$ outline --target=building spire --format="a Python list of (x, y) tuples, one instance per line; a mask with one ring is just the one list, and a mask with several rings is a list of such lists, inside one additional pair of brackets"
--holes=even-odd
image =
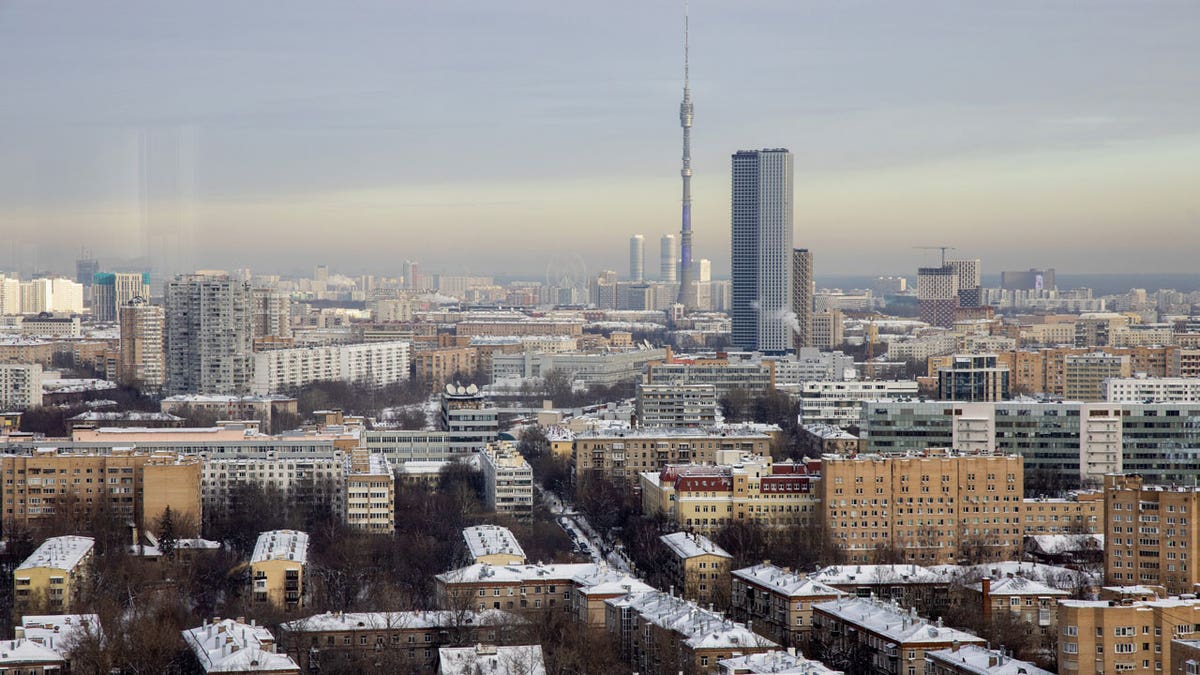
[(682, 186), (682, 214), (679, 269), (679, 292), (677, 302), (687, 309), (696, 309), (696, 297), (692, 269), (691, 184), (690, 132), (693, 120), (693, 106), (690, 88), (690, 39), (688, 2), (685, 0), (684, 27), (684, 76), (683, 99), (680, 105), (680, 120), (683, 133), (682, 164), (681, 170)]

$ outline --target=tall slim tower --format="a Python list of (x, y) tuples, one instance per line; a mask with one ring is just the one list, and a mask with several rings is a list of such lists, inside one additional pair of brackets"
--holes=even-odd
[(675, 235), (668, 234), (663, 236), (660, 241), (660, 280), (666, 283), (678, 283), (678, 266), (679, 262), (678, 245)]
[(635, 282), (643, 282), (645, 279), (645, 239), (643, 235), (638, 234), (632, 236), (630, 240), (629, 265), (629, 280)]
[(682, 222), (680, 240), (679, 289), (678, 302), (688, 309), (696, 309), (696, 295), (692, 269), (691, 186), (692, 171), (690, 161), (690, 133), (693, 120), (693, 107), (689, 79), (689, 42), (688, 15), (685, 4), (685, 46), (683, 98), (680, 107), (680, 120), (683, 132), (683, 145), (681, 174), (682, 180)]
[(803, 248), (795, 248), (792, 254), (792, 308), (796, 321), (794, 339), (796, 349), (814, 346), (812, 331), (813, 287), (813, 258), (810, 250)]
[(731, 238), (732, 306), (732, 342), (739, 349), (781, 354), (793, 348), (793, 327), (789, 316), (793, 308), (792, 272), (793, 268), (793, 157), (786, 148), (737, 152), (732, 158)]

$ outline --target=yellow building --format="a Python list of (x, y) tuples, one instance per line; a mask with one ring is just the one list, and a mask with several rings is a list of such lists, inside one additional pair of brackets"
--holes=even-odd
[(1025, 535), (1100, 533), (1104, 531), (1104, 515), (1105, 511), (1104, 494), (1101, 490), (1076, 493), (1065, 499), (1035, 498), (1025, 499), (1022, 504), (1023, 531)]
[(587, 472), (596, 472), (613, 481), (625, 480), (636, 486), (640, 472), (657, 471), (670, 464), (710, 464), (716, 462), (719, 451), (766, 456), (770, 455), (771, 437), (762, 432), (734, 427), (726, 429), (673, 429), (661, 428), (584, 431), (576, 435), (572, 450), (574, 473), (577, 479)]
[(1136, 675), (1161, 673), (1172, 664), (1174, 638), (1194, 638), (1200, 625), (1200, 599), (1171, 597), (1160, 599), (1127, 601), (1107, 600), (1090, 601), (1064, 600), (1059, 603), (1058, 672), (1062, 675), (1125, 673)]
[(734, 460), (725, 457), (720, 465), (669, 465), (657, 472), (641, 473), (642, 511), (647, 515), (663, 513), (682, 529), (708, 535), (714, 534), (730, 521), (752, 521), (765, 526), (805, 525), (821, 515), (818, 492), (819, 476), (810, 473), (807, 464), (786, 462), (772, 464), (768, 457), (743, 455)]
[(785, 647), (796, 647), (805, 644), (812, 625), (812, 605), (836, 599), (846, 593), (818, 581), (765, 562), (759, 565), (732, 571), (731, 603), (734, 619), (752, 622), (755, 630)]
[(468, 550), (468, 554), (474, 564), (486, 563), (492, 565), (524, 564), (526, 560), (524, 552), (514, 534), (508, 528), (496, 525), (485, 524), (464, 529), (462, 534)]
[(308, 537), (307, 533), (291, 530), (277, 530), (260, 533), (251, 559), (252, 599), (256, 605), (270, 605), (281, 608), (294, 609), (303, 606), (305, 601), (305, 583), (304, 579), (308, 550)]
[(41, 449), (29, 455), (0, 455), (0, 471), (5, 481), (0, 499), (0, 511), (4, 532), (16, 527), (29, 527), (47, 518), (68, 516), (86, 520), (103, 505), (119, 516), (133, 520), (141, 528), (151, 527), (168, 505), (179, 516), (178, 523), (189, 523), (198, 528), (201, 516), (201, 463), (199, 457), (181, 456), (171, 452), (145, 452), (127, 449), (114, 449), (105, 455), (87, 452), (72, 453)]
[(706, 605), (714, 602), (724, 605), (730, 595), (730, 575), (732, 556), (705, 536), (686, 532), (676, 532), (659, 537), (671, 554), (663, 563), (671, 586), (681, 592), (683, 597)]
[(964, 454), (951, 450), (930, 450), (917, 454), (891, 455), (823, 456), (819, 494), (824, 524), (835, 545), (845, 552), (849, 563), (875, 562), (881, 552), (899, 553), (908, 561), (927, 565), (957, 563), (962, 557), (980, 561), (1011, 559), (1020, 549), (1022, 541), (1023, 461), (1020, 456), (995, 453)]
[(447, 347), (413, 352), (414, 376), (418, 381), (428, 383), (435, 389), (439, 389), (443, 384), (459, 377), (470, 375), (478, 369), (479, 363), (478, 350), (473, 347)]
[(1193, 593), (1200, 582), (1200, 570), (1196, 564), (1200, 542), (1200, 490), (1192, 487), (1170, 487), (1144, 484), (1142, 477), (1135, 475), (1107, 475), (1105, 479), (1105, 582), (1114, 585), (1162, 585), (1170, 594)]
[(14, 615), (21, 616), (28, 614), (62, 614), (70, 612), (80, 597), (92, 563), (94, 542), (93, 538), (78, 536), (62, 536), (47, 539), (24, 561), (14, 570)]
[(1071, 597), (1069, 592), (1049, 586), (1037, 580), (1014, 575), (995, 578), (987, 577), (966, 587), (965, 594), (968, 605), (979, 610), (984, 617), (996, 617), (1000, 611), (1012, 613), (1029, 625), (1031, 634), (1036, 635), (1048, 647), (1053, 644), (1057, 628), (1058, 607), (1057, 601)]
[(370, 453), (364, 445), (349, 452), (348, 469), (346, 476), (345, 522), (350, 527), (378, 534), (392, 534), (395, 528), (395, 477), (390, 463), (383, 454)]

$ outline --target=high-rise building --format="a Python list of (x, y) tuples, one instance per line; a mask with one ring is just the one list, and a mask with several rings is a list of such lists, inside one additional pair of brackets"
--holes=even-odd
[(97, 260), (90, 257), (81, 258), (76, 260), (76, 282), (82, 285), (86, 288), (90, 288), (94, 284), (94, 279), (99, 270), (99, 264)]
[(793, 156), (786, 148), (737, 152), (732, 157), (732, 256), (733, 316), (732, 337), (734, 346), (742, 349), (770, 353), (783, 353), (792, 348), (792, 296)]
[(249, 393), (253, 377), (253, 345), (252, 294), (249, 284), (235, 281), (225, 274), (195, 274), (178, 276), (167, 284), (165, 298), (166, 339), (165, 348), (167, 362), (166, 385), (168, 394), (204, 393), (209, 394), (242, 395)]
[(708, 259), (701, 259), (694, 262), (695, 273), (694, 278), (698, 283), (708, 283), (712, 281), (711, 276), (711, 261)]
[(641, 282), (645, 280), (645, 239), (643, 235), (638, 234), (632, 236), (630, 240), (629, 263), (629, 280), (635, 282)]
[(675, 235), (668, 234), (662, 237), (660, 243), (661, 248), (660, 259), (660, 280), (669, 283), (676, 283), (678, 280), (678, 269), (679, 261), (678, 240)]
[(682, 162), (680, 175), (682, 180), (682, 211), (678, 276), (680, 286), (677, 301), (687, 309), (697, 309), (695, 282), (692, 266), (691, 181), (692, 177), (690, 143), (690, 134), (694, 113), (689, 80), (688, 37), (688, 19), (685, 11), (684, 78), (683, 92), (679, 115), (682, 131)]
[(141, 298), (149, 302), (151, 295), (148, 273), (99, 273), (94, 276), (93, 297), (93, 317), (96, 321), (107, 322), (117, 322), (120, 308), (135, 298)]
[(955, 311), (959, 306), (959, 275), (957, 270), (948, 263), (939, 267), (924, 267), (918, 269), (917, 294), (921, 321), (937, 327), (952, 328), (955, 318)]
[(146, 299), (137, 297), (122, 306), (119, 313), (120, 336), (120, 360), (118, 370), (121, 383), (147, 391), (160, 391), (165, 383), (165, 362), (164, 349), (165, 315), (162, 307), (150, 305)]
[(21, 281), (17, 278), (13, 278), (0, 274), (0, 314), (5, 315), (15, 315), (21, 313)]
[(829, 310), (812, 314), (810, 321), (810, 335), (811, 346), (824, 351), (831, 351), (841, 348), (844, 341), (844, 331), (843, 327), (844, 315), (840, 310)]
[(812, 338), (813, 282), (813, 262), (812, 253), (807, 249), (798, 248), (793, 250), (792, 257), (792, 310), (796, 319), (794, 344), (797, 351), (802, 348), (814, 346)]
[(290, 298), (288, 294), (271, 289), (261, 288), (252, 291), (253, 305), (253, 334), (255, 339), (268, 337), (285, 338), (292, 336)]
[(1051, 268), (1046, 269), (1032, 269), (1025, 271), (1001, 271), (1001, 288), (1005, 290), (1030, 290), (1034, 291), (1049, 290), (1056, 290), (1055, 270)]
[(982, 303), (981, 272), (981, 259), (966, 259), (964, 260), (949, 260), (946, 264), (955, 270), (958, 276), (958, 295), (960, 307), (979, 307)]

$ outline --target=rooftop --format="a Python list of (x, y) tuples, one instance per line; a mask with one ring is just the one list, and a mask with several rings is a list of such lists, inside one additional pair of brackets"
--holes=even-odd
[(952, 648), (926, 652), (926, 660), (953, 666), (959, 673), (971, 673), (979, 675), (1051, 675), (1051, 671), (1039, 668), (1028, 662), (1017, 660), (1001, 652), (974, 644), (960, 646), (956, 649)]
[(20, 628), (25, 638), (46, 647), (56, 650), (72, 646), (75, 636), (91, 631), (95, 634), (100, 634), (101, 628), (98, 615), (94, 614), (84, 615), (27, 615), (22, 617)]
[(303, 564), (307, 562), (308, 544), (308, 535), (303, 532), (291, 530), (277, 530), (260, 533), (250, 563), (256, 563), (271, 560), (286, 560), (295, 561)]
[(525, 554), (514, 534), (506, 527), (485, 524), (477, 526), (465, 528), (462, 533), (471, 557), (476, 560), (485, 556), (506, 554), (520, 557), (523, 561)]
[(248, 624), (229, 619), (216, 620), (196, 628), (182, 631), (183, 639), (196, 656), (205, 672), (210, 673), (231, 672), (240, 673), (244, 672), (299, 673), (299, 666), (288, 656), (275, 653), (275, 638), (265, 627), (257, 625), (252, 621)]
[(846, 597), (812, 606), (815, 610), (879, 635), (897, 644), (941, 642), (984, 643), (984, 639), (964, 631), (931, 623), (918, 616), (915, 611), (902, 609), (898, 604), (876, 598)]
[(792, 651), (780, 651), (779, 650), (741, 656), (717, 662), (724, 672), (751, 675), (769, 674), (786, 675), (841, 675), (842, 671), (837, 671), (829, 668), (819, 661), (810, 660)]
[(17, 569), (48, 568), (70, 570), (76, 567), (80, 562), (92, 549), (94, 545), (94, 538), (88, 537), (69, 535), (50, 538), (44, 541)]
[(808, 597), (813, 596), (822, 597), (839, 596), (845, 593), (814, 579), (801, 576), (795, 573), (787, 571), (768, 563), (764, 563), (733, 571), (733, 576), (755, 584), (772, 592), (791, 597)]
[[(1039, 581), (1022, 577), (1005, 577), (998, 579), (990, 580), (990, 587), (989, 594), (1005, 596), (1013, 595), (1070, 596), (1069, 592), (1052, 587)], [(982, 581), (971, 585), (971, 589), (982, 592)]]
[(499, 610), (492, 609), (481, 611), (420, 611), (398, 612), (330, 612), (282, 623), (281, 628), (286, 631), (297, 632), (353, 631), (360, 630), (370, 631), (388, 628), (422, 629), (468, 625), (507, 625), (519, 620), (512, 615)]
[(65, 663), (65, 657), (52, 649), (27, 639), (0, 640), (0, 666), (4, 666), (7, 673), (9, 665), (30, 665), (39, 664), (43, 665), (60, 664)]
[(638, 614), (643, 620), (681, 635), (686, 645), (693, 649), (725, 649), (776, 648), (777, 644), (756, 634), (743, 624), (732, 621), (721, 613), (706, 609), (680, 597), (658, 591), (652, 591), (628, 596), (619, 602)]
[(439, 666), (438, 675), (477, 675), (484, 672), (490, 675), (547, 675), (541, 645), (508, 646), (480, 645), (470, 647), (439, 647)]
[(809, 578), (831, 586), (860, 584), (947, 583), (948, 579), (929, 568), (908, 564), (895, 564), (893, 565), (847, 565), (826, 567), (813, 574)]
[(703, 535), (684, 532), (677, 532), (661, 536), (660, 539), (677, 557), (685, 559), (706, 555), (714, 555), (726, 558), (733, 559), (730, 554)]
[(485, 581), (492, 583), (500, 582), (519, 583), (525, 581), (550, 580), (559, 580), (568, 581), (581, 574), (593, 574), (599, 569), (599, 565), (592, 563), (499, 565), (492, 565), (485, 563), (479, 563), (439, 574), (436, 578), (446, 583), (469, 583)]

